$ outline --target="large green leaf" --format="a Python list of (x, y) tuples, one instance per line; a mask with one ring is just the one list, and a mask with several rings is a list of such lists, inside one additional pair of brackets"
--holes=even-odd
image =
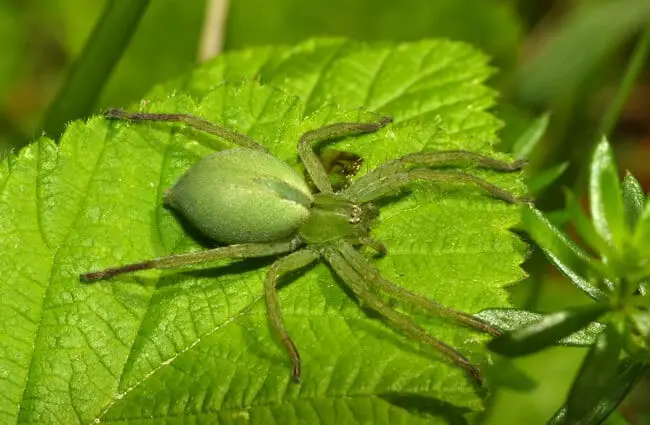
[[(286, 323), (303, 357), (303, 381), (298, 386), (290, 381), (289, 361), (268, 327), (261, 285), (269, 260), (225, 262), (219, 267), (196, 271), (150, 271), (92, 284), (79, 283), (78, 273), (157, 256), (203, 248), (212, 244), (181, 224), (162, 204), (162, 193), (193, 163), (212, 150), (230, 145), (169, 124), (124, 124), (97, 118), (71, 124), (58, 146), (43, 138), (3, 161), (0, 170), (0, 318), (5, 330), (0, 336), (0, 422), (75, 423), (108, 422), (131, 423), (457, 423), (482, 407), (482, 400), (465, 374), (438, 354), (394, 332), (364, 311), (342, 290), (329, 268), (320, 264), (292, 277), (279, 293)], [(423, 149), (463, 148), (490, 153), (497, 121), (483, 110), (493, 102), (492, 93), (479, 83), (489, 74), (484, 57), (462, 44), (435, 41), (390, 47), (365, 46), (339, 41), (311, 42), (287, 52), (264, 49), (227, 55), (168, 88), (177, 92), (190, 88), (192, 97), (175, 93), (144, 104), (147, 110), (193, 113), (251, 135), (284, 160), (298, 167), (295, 144), (301, 132), (333, 121), (358, 119), (360, 111), (344, 112), (336, 106), (316, 107), (316, 101), (331, 93), (329, 100), (352, 107), (361, 105), (395, 115), (397, 122), (379, 133), (336, 143), (337, 148), (359, 153), (365, 161), (360, 173), (398, 155)], [(374, 262), (386, 278), (443, 303), (468, 312), (507, 305), (506, 285), (522, 277), (523, 244), (506, 229), (518, 222), (518, 209), (463, 185), (420, 185), (408, 196), (393, 199), (381, 205), (381, 220), (372, 235), (386, 244), (390, 254)], [(479, 363), (486, 359), (480, 335), (439, 320), (417, 316), (423, 326)], [(230, 71), (230, 79), (260, 72), (260, 80), (282, 82), (308, 102), (256, 83), (218, 85)], [(521, 189), (519, 175), (480, 172), (496, 184), (517, 191)], [(349, 68), (377, 78), (361, 87), (337, 73)], [(302, 65), (291, 79), (288, 64)], [(346, 54), (325, 56), (335, 46)], [(271, 73), (259, 71), (270, 64), (277, 65)]]

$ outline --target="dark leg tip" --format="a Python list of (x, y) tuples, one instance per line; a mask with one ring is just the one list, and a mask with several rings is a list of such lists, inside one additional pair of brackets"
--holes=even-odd
[(379, 124), (382, 128), (383, 127), (393, 122), (393, 118), (390, 116), (385, 116), (380, 119)]
[(109, 108), (104, 112), (103, 116), (108, 119), (122, 119), (126, 117), (127, 113), (119, 109), (113, 108)]
[(471, 379), (480, 387), (483, 385), (483, 378), (482, 373), (478, 367), (471, 365), (472, 366), (468, 367), (467, 371)]
[(509, 170), (513, 171), (517, 171), (522, 169), (523, 168), (528, 165), (529, 161), (525, 159), (522, 159), (514, 161), (513, 162), (509, 164)]
[(99, 273), (95, 272), (91, 272), (89, 273), (85, 273), (80, 275), (79, 278), (81, 282), (87, 283), (91, 283), (101, 279), (101, 275)]
[(516, 203), (521, 204), (528, 204), (532, 206), (532, 205), (534, 202), (534, 198), (530, 196), (523, 196), (521, 197), (517, 197), (516, 199)]
[(293, 383), (298, 384), (301, 382), (301, 375), (300, 364), (298, 363), (299, 364), (294, 364), (292, 374), (292, 379)]

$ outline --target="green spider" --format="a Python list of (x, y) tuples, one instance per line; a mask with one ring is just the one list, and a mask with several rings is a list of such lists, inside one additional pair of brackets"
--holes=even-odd
[(304, 179), (292, 168), (247, 136), (190, 115), (180, 114), (131, 113), (113, 109), (104, 113), (107, 118), (122, 120), (178, 122), (222, 138), (239, 146), (209, 155), (190, 168), (165, 195), (165, 203), (179, 212), (202, 233), (218, 242), (228, 245), (202, 251), (157, 258), (142, 262), (81, 274), (82, 281), (95, 281), (126, 273), (149, 269), (178, 268), (226, 258), (236, 259), (273, 256), (280, 256), (270, 267), (265, 280), (265, 296), (270, 324), (291, 359), (293, 381), (299, 382), (301, 374), (300, 355), (284, 325), (276, 290), (280, 277), (322, 259), (329, 265), (364, 305), (380, 314), (388, 323), (421, 343), (430, 345), (462, 368), (479, 384), (482, 380), (480, 369), (455, 349), (431, 335), (407, 316), (382, 300), (380, 292), (435, 315), (442, 316), (495, 336), (500, 334), (499, 330), (468, 314), (451, 309), (407, 290), (382, 277), (378, 271), (356, 248), (365, 245), (383, 255), (387, 253), (384, 245), (369, 236), (373, 220), (378, 217), (378, 210), (373, 201), (407, 188), (414, 181), (455, 182), (474, 184), (491, 195), (510, 203), (526, 201), (474, 175), (459, 171), (430, 169), (462, 163), (470, 163), (498, 171), (517, 171), (525, 164), (522, 160), (508, 163), (467, 151), (416, 152), (385, 163), (352, 182), (349, 186), (337, 192), (333, 190), (327, 174), (313, 149), (313, 143), (378, 131), (393, 120), (385, 116), (376, 122), (356, 122), (332, 124), (304, 133), (298, 143), (298, 155), (318, 192), (312, 193)]

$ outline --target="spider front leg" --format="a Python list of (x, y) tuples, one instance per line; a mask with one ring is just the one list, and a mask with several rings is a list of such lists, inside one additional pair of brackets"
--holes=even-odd
[(467, 163), (497, 171), (506, 172), (518, 171), (528, 162), (524, 160), (518, 160), (511, 162), (502, 161), (477, 153), (466, 151), (443, 151), (439, 152), (418, 152), (406, 155), (400, 158), (381, 165), (355, 181), (343, 192), (356, 202), (362, 203), (371, 201), (400, 190), (411, 183), (417, 181), (457, 182), (473, 184), (491, 195), (510, 203), (531, 202), (530, 198), (517, 196), (488, 182), (488, 181), (467, 172), (434, 170), (425, 167), (450, 166), (460, 163)]
[(283, 275), (306, 266), (319, 258), (319, 254), (309, 249), (302, 249), (278, 260), (271, 265), (266, 277), (265, 284), (265, 293), (269, 320), (274, 332), (278, 335), (292, 362), (292, 378), (296, 383), (300, 382), (301, 370), (301, 362), (299, 352), (285, 328), (282, 317), (276, 288), (279, 278)]
[(498, 171), (509, 172), (521, 170), (528, 162), (527, 160), (516, 160), (511, 162), (507, 162), (474, 152), (461, 150), (455, 150), (453, 151), (425, 152), (415, 152), (404, 156), (396, 160), (390, 162), (378, 168), (377, 171), (381, 174), (381, 168), (407, 164), (422, 165), (427, 167), (446, 166), (451, 166), (460, 163), (464, 163)]
[(363, 278), (399, 301), (403, 301), (432, 314), (442, 317), (449, 318), (474, 329), (488, 334), (492, 336), (500, 336), (502, 331), (473, 316), (450, 308), (421, 296), (395, 284), (381, 276), (378, 270), (358, 251), (352, 246), (348, 244), (344, 244), (340, 246), (340, 253), (345, 259)]
[(392, 193), (398, 192), (410, 184), (417, 181), (427, 181), (449, 183), (466, 183), (474, 185), (491, 195), (510, 203), (523, 203), (532, 201), (527, 197), (519, 197), (477, 176), (468, 173), (457, 171), (445, 171), (433, 170), (422, 168), (416, 168), (416, 169), (384, 175), (376, 175), (371, 179), (357, 180), (350, 186), (344, 190), (344, 194), (357, 203), (364, 203), (372, 201)]
[(331, 139), (353, 136), (378, 131), (393, 120), (389, 117), (382, 117), (378, 122), (364, 123), (337, 123), (329, 125), (316, 129), (308, 131), (301, 136), (298, 145), (298, 149), (299, 155), (310, 177), (320, 192), (332, 194), (333, 190), (325, 170), (313, 149), (313, 144), (319, 142)]
[(218, 259), (231, 258), (236, 259), (262, 257), (275, 255), (293, 251), (302, 243), (297, 238), (291, 241), (272, 243), (262, 243), (238, 244), (201, 251), (156, 258), (142, 262), (96, 271), (85, 273), (80, 275), (80, 280), (87, 282), (91, 282), (105, 279), (118, 275), (143, 270), (154, 269), (178, 268), (198, 264), (210, 262)]
[(264, 152), (269, 152), (266, 148), (245, 135), (215, 124), (203, 119), (189, 114), (173, 113), (145, 113), (139, 112), (133, 113), (117, 109), (109, 109), (104, 113), (104, 117), (117, 120), (138, 121), (149, 121), (172, 122), (183, 123), (190, 127), (203, 132), (217, 136), (239, 146)]
[(434, 348), (464, 370), (476, 382), (480, 385), (483, 381), (480, 369), (474, 365), (465, 357), (454, 348), (428, 334), (425, 330), (405, 315), (396, 311), (387, 305), (374, 293), (369, 288), (368, 281), (349, 264), (341, 253), (339, 247), (327, 247), (324, 251), (325, 258), (335, 271), (357, 296), (359, 300), (387, 320), (393, 326), (412, 338)]

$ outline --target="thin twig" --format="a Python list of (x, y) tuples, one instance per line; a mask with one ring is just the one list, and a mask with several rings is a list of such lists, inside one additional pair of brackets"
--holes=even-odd
[(217, 55), (221, 52), (223, 45), (223, 40), (225, 25), (229, 4), (228, 0), (208, 0), (206, 4), (206, 10), (199, 54), (199, 61), (203, 62)]

